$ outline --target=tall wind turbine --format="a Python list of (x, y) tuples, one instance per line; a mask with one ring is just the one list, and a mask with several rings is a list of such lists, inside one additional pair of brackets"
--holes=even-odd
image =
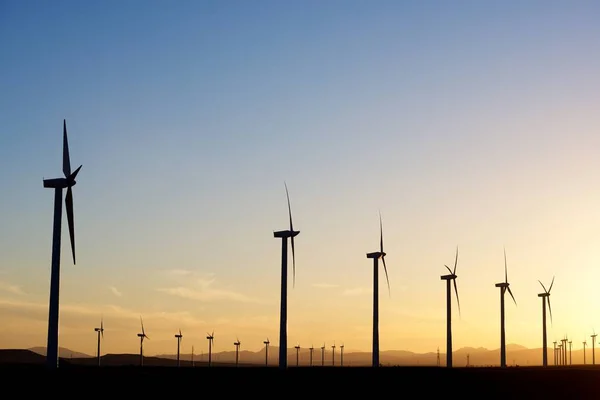
[(206, 338), (209, 342), (209, 346), (208, 363), (209, 368), (212, 364), (212, 346), (214, 338), (214, 330), (211, 334), (207, 333), (207, 337)]
[(440, 279), (446, 281), (447, 325), (447, 367), (450, 368), (452, 367), (452, 358), (453, 354), (452, 345), (452, 330), (451, 325), (452, 321), (451, 292), (451, 282), (453, 282), (455, 294), (456, 294), (458, 309), (460, 315), (460, 306), (458, 293), (457, 288), (456, 279), (457, 277), (456, 272), (458, 257), (458, 245), (456, 249), (455, 263), (452, 271), (446, 264), (445, 267), (451, 273), (446, 275), (442, 275)]
[(101, 321), (100, 328), (96, 328), (94, 329), (97, 333), (97, 360), (98, 366), (100, 366), (101, 360), (101, 336), (103, 340), (103, 334), (104, 330), (103, 325), (103, 318), (101, 318)]
[(43, 188), (54, 188), (54, 199), (53, 233), (52, 250), (51, 273), (48, 328), (47, 341), (47, 366), (51, 368), (58, 368), (58, 358), (59, 306), (60, 268), (62, 205), (62, 197), (63, 189), (67, 189), (65, 203), (73, 261), (76, 265), (75, 256), (75, 244), (72, 188), (76, 183), (75, 179), (82, 166), (80, 165), (75, 171), (71, 172), (70, 160), (66, 124), (66, 120), (63, 120), (63, 168), (64, 178), (43, 179)]
[(547, 368), (547, 343), (546, 310), (546, 303), (547, 301), (548, 309), (550, 314), (551, 324), (552, 322), (552, 317), (550, 301), (550, 292), (552, 288), (554, 281), (554, 276), (548, 290), (547, 290), (543, 284), (538, 280), (544, 291), (544, 292), (537, 295), (542, 298), (542, 305), (543, 339), (543, 366)]
[(583, 362), (585, 366), (586, 363), (586, 347), (587, 343), (585, 339), (584, 340), (582, 343), (583, 345)]
[(344, 345), (342, 342), (342, 345), (340, 347), (340, 364), (343, 368), (343, 363), (344, 349)]
[(332, 346), (332, 366), (335, 366), (335, 347), (336, 349), (335, 340), (334, 343)]
[(291, 209), (287, 185), (284, 183), (286, 191), (287, 200), (288, 204), (289, 220), (290, 225), (288, 230), (278, 231), (274, 232), (274, 238), (280, 238), (282, 242), (281, 261), (281, 293), (280, 316), (279, 360), (279, 368), (287, 368), (287, 248), (288, 238), (290, 238), (293, 262), (293, 283), (295, 287), (295, 265), (294, 242), (294, 237), (298, 235), (301, 231), (294, 231), (293, 227)]
[(378, 280), (378, 260), (381, 258), (386, 276), (388, 287), (388, 293), (390, 290), (389, 281), (385, 259), (386, 254), (383, 248), (383, 238), (381, 214), (380, 215), (380, 250), (377, 252), (367, 253), (367, 258), (373, 259), (374, 274), (373, 283), (373, 332), (372, 355), (372, 367), (379, 367), (379, 304), (378, 287), (379, 289)]
[(141, 328), (142, 332), (137, 334), (137, 335), (140, 339), (140, 366), (143, 366), (143, 357), (144, 359), (143, 352), (143, 342), (145, 338), (149, 340), (149, 338), (145, 333), (143, 322), (142, 318), (140, 317), (141, 324)]
[(179, 333), (174, 335), (174, 336), (177, 340), (177, 365), (179, 368), (180, 364), (180, 345), (182, 338), (181, 328), (180, 330), (179, 328)]
[(300, 346), (298, 343), (295, 347), (296, 351), (296, 367), (300, 366), (299, 365), (299, 354)]
[(313, 367), (313, 357), (314, 347), (312, 344), (311, 347), (309, 349), (309, 366)]
[(239, 350), (241, 343), (239, 340), (240, 339), (236, 337), (236, 342), (234, 342), (234, 345), (236, 349), (235, 358), (235, 363), (236, 367), (238, 366), (239, 358)]
[(556, 366), (558, 364), (557, 361), (557, 349), (556, 345), (557, 343), (556, 339), (553, 343), (554, 347), (554, 365)]
[(592, 335), (591, 334), (592, 342), (592, 364), (595, 365), (595, 339), (597, 336), (597, 334), (595, 334), (595, 328)]
[(324, 358), (325, 346), (325, 342), (321, 348), (321, 366), (324, 366)]
[(265, 365), (268, 366), (268, 351), (270, 342), (268, 338), (267, 339), (267, 340), (263, 342), (265, 345)]
[(568, 345), (569, 343), (569, 365), (572, 365), (572, 340), (569, 340)]
[(500, 283), (496, 283), (495, 286), (500, 288), (501, 317), (501, 367), (504, 368), (506, 367), (506, 353), (505, 330), (505, 314), (504, 295), (506, 291), (508, 291), (516, 305), (516, 301), (510, 287), (507, 276), (507, 271), (506, 252), (504, 249), (505, 271), (505, 281)]

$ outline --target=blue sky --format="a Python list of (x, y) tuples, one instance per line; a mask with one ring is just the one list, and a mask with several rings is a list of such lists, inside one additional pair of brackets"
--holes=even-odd
[[(99, 314), (120, 318), (122, 330), (136, 329), (139, 314), (147, 315), (147, 328), (165, 329), (165, 338), (185, 323), (201, 337), (206, 330), (242, 339), (242, 330), (260, 348), (265, 335), (276, 337), (278, 316), (279, 242), (272, 238), (272, 231), (287, 227), (284, 181), (288, 184), (297, 229), (297, 287), (290, 294), (289, 342), (345, 340), (348, 348), (369, 349), (371, 267), (363, 253), (377, 250), (378, 209), (382, 210), (393, 297), (382, 297), (382, 347), (431, 351), (444, 343), (444, 285), (438, 279), (460, 245), (464, 274), (458, 278), (464, 315), (455, 325), (455, 346), (480, 345), (492, 348), (498, 344), (497, 291), (492, 285), (502, 277), (502, 247), (506, 246), (519, 308), (507, 311), (514, 324), (507, 341), (537, 347), (539, 305), (535, 290), (556, 275), (555, 335), (572, 332), (583, 337), (595, 322), (585, 309), (573, 314), (566, 304), (592, 302), (579, 276), (597, 277), (598, 171), (600, 78), (598, 4), (590, 1), (454, 1), (330, 1), (179, 1), (79, 2), (5, 1), (0, 4), (0, 123), (0, 175), (5, 187), (0, 205), (0, 315), (15, 322), (0, 329), (0, 342), (11, 348), (45, 344), (53, 195), (42, 187), (42, 178), (61, 176), (62, 120), (66, 117), (73, 165), (84, 164), (74, 189), (78, 266), (71, 266), (65, 229), (63, 237), (61, 344), (92, 353), (95, 337), (87, 331)], [(115, 352), (135, 348), (135, 331), (112, 345)], [(16, 334), (22, 324), (32, 327), (30, 337)], [(163, 352), (166, 347), (158, 339), (149, 352)]]

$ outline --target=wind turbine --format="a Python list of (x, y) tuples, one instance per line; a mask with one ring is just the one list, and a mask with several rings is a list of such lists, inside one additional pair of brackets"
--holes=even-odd
[(180, 345), (182, 338), (181, 328), (180, 330), (179, 328), (179, 333), (174, 335), (174, 336), (177, 340), (177, 365), (179, 368), (180, 364)]
[(383, 248), (383, 239), (381, 213), (379, 214), (380, 220), (380, 250), (376, 252), (367, 253), (367, 258), (373, 259), (374, 274), (373, 283), (373, 333), (372, 356), (372, 367), (379, 367), (379, 316), (378, 275), (378, 262), (380, 258), (382, 260), (388, 286), (388, 293), (390, 290), (389, 281), (385, 259), (386, 254)]
[(595, 365), (595, 339), (597, 336), (597, 334), (595, 334), (595, 328), (593, 332), (593, 335), (591, 335), (592, 341), (592, 364)]
[(556, 367), (557, 363), (557, 349), (556, 345), (557, 341), (556, 340), (552, 343), (554, 344), (554, 364)]
[(460, 315), (460, 306), (458, 293), (457, 288), (456, 279), (457, 277), (456, 272), (458, 256), (458, 245), (456, 249), (455, 263), (452, 271), (446, 264), (445, 267), (451, 273), (446, 275), (442, 275), (440, 279), (446, 281), (447, 325), (447, 367), (450, 368), (452, 367), (452, 358), (453, 354), (452, 347), (452, 330), (451, 325), (452, 321), (451, 314), (452, 309), (451, 304), (451, 286), (450, 282), (452, 281), (454, 286), (454, 290), (456, 295), (458, 308)]
[(587, 343), (585, 339), (584, 340), (582, 343), (583, 345), (583, 363), (585, 366), (586, 362), (586, 347)]
[(336, 349), (335, 340), (334, 343), (332, 346), (332, 366), (335, 366), (335, 347)]
[(144, 326), (143, 325), (143, 321), (140, 315), (141, 327), (142, 332), (137, 334), (137, 335), (140, 339), (140, 366), (143, 366), (143, 344), (144, 338), (148, 339), (149, 341), (149, 337), (145, 334)]
[(195, 367), (194, 356), (194, 346), (192, 345), (191, 357), (191, 361), (192, 367)]
[(343, 368), (343, 363), (344, 349), (344, 345), (342, 342), (342, 345), (340, 347), (340, 363)]
[(212, 364), (212, 346), (214, 338), (214, 330), (211, 334), (207, 333), (207, 335), (206, 339), (208, 339), (209, 343), (208, 365), (210, 367)]
[(296, 365), (298, 368), (299, 364), (299, 353), (300, 347), (298, 343), (295, 347), (296, 351)]
[(265, 345), (265, 365), (268, 366), (268, 350), (270, 342), (268, 338), (267, 339), (267, 340), (263, 342)]
[(97, 333), (97, 358), (98, 366), (100, 366), (101, 360), (101, 336), (103, 340), (103, 334), (104, 330), (103, 325), (103, 318), (101, 318), (101, 323), (100, 328), (96, 328), (94, 329)]
[(309, 362), (309, 366), (313, 367), (313, 357), (314, 347), (312, 344), (311, 347), (309, 349), (309, 358), (310, 356)]
[(508, 283), (507, 272), (506, 252), (504, 249), (505, 271), (505, 281), (500, 283), (496, 283), (495, 286), (500, 288), (501, 317), (501, 367), (504, 368), (506, 367), (506, 354), (505, 331), (505, 316), (504, 295), (506, 291), (508, 291), (516, 305), (516, 301), (512, 292), (510, 288), (510, 284)]
[(545, 286), (538, 280), (544, 291), (544, 292), (537, 295), (542, 298), (542, 309), (543, 331), (543, 366), (547, 368), (547, 344), (546, 309), (546, 302), (547, 302), (550, 315), (551, 322), (552, 324), (552, 315), (550, 301), (550, 292), (553, 286), (554, 280), (554, 276), (548, 290), (546, 290)]
[(569, 343), (569, 365), (572, 365), (572, 340), (569, 340), (568, 345)]
[(53, 235), (52, 246), (51, 275), (50, 289), (49, 312), (47, 343), (47, 355), (46, 359), (48, 368), (58, 368), (59, 355), (58, 357), (59, 307), (60, 267), (62, 206), (62, 197), (63, 189), (67, 189), (65, 203), (73, 261), (75, 266), (75, 243), (74, 228), (73, 199), (72, 188), (76, 183), (75, 179), (82, 166), (81, 164), (75, 171), (71, 172), (69, 150), (67, 137), (66, 120), (63, 120), (63, 168), (64, 178), (43, 179), (43, 188), (51, 188), (55, 189), (54, 196)]
[(236, 337), (236, 342), (234, 342), (234, 345), (236, 349), (235, 359), (235, 363), (236, 367), (238, 366), (239, 358), (239, 348), (241, 344), (242, 343), (238, 340), (240, 339)]
[(294, 237), (298, 235), (301, 231), (294, 231), (293, 227), (291, 209), (287, 185), (284, 183), (286, 191), (287, 200), (288, 204), (289, 220), (290, 225), (289, 230), (277, 231), (273, 233), (275, 238), (282, 238), (281, 265), (281, 293), (280, 316), (279, 360), (279, 368), (287, 368), (287, 248), (288, 238), (290, 238), (293, 262), (293, 283), (295, 287), (295, 264), (294, 241)]
[(325, 346), (325, 342), (321, 348), (321, 365), (324, 366), (324, 358)]

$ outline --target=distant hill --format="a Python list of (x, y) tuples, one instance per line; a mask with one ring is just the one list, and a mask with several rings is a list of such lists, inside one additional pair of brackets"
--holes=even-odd
[[(59, 357), (62, 358), (95, 358), (95, 356), (91, 356), (87, 354), (79, 352), (73, 351), (67, 348), (59, 347)], [(37, 347), (29, 348), (28, 350), (46, 357), (46, 347), (39, 346)]]

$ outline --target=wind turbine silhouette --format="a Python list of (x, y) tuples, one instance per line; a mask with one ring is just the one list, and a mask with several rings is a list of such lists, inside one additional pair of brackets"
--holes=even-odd
[(595, 339), (597, 336), (597, 334), (595, 334), (595, 330), (594, 328), (593, 333), (591, 336), (592, 340), (592, 364), (595, 365)]
[(501, 367), (504, 368), (506, 367), (506, 353), (505, 330), (505, 308), (504, 295), (506, 291), (508, 291), (516, 306), (516, 301), (510, 287), (507, 276), (507, 271), (506, 252), (504, 248), (505, 274), (505, 281), (500, 283), (496, 283), (495, 286), (500, 288), (501, 317)]
[(101, 336), (103, 340), (103, 334), (104, 330), (103, 325), (103, 318), (101, 318), (101, 321), (100, 328), (94, 328), (94, 329), (97, 333), (97, 361), (99, 367), (101, 363)]
[(268, 350), (270, 342), (268, 338), (267, 339), (267, 340), (263, 342), (265, 345), (265, 365), (268, 366)]
[(289, 219), (290, 226), (288, 230), (277, 231), (273, 233), (275, 238), (279, 238), (282, 240), (281, 263), (281, 294), (280, 317), (279, 359), (279, 368), (287, 368), (287, 248), (288, 238), (290, 238), (293, 262), (293, 284), (295, 288), (295, 264), (294, 241), (294, 237), (298, 235), (301, 231), (294, 231), (293, 227), (291, 209), (287, 185), (284, 181), (288, 205)]
[(587, 343), (585, 339), (584, 340), (582, 343), (583, 345), (583, 362), (585, 366), (586, 364), (586, 347)]
[(300, 346), (298, 343), (295, 347), (296, 351), (296, 367), (300, 366), (299, 365), (299, 354)]
[(192, 367), (195, 367), (194, 356), (194, 346), (192, 345), (191, 357), (191, 361)]
[(380, 250), (376, 252), (367, 253), (367, 258), (373, 259), (374, 274), (373, 283), (373, 333), (372, 356), (372, 367), (379, 367), (379, 304), (378, 287), (379, 289), (378, 280), (378, 260), (381, 258), (386, 276), (388, 287), (388, 292), (390, 293), (389, 281), (385, 259), (386, 254), (383, 248), (383, 238), (381, 214), (379, 214), (380, 220)]
[(313, 367), (313, 357), (314, 347), (311, 343), (311, 347), (309, 349), (309, 366)]
[(556, 347), (557, 342), (556, 339), (553, 343), (554, 347), (554, 365), (556, 366), (558, 364), (557, 355), (557, 345)]
[(241, 344), (242, 343), (238, 340), (240, 339), (236, 337), (236, 342), (234, 342), (234, 345), (236, 349), (235, 359), (235, 363), (236, 367), (238, 366), (239, 358), (239, 348)]
[(342, 342), (342, 345), (340, 347), (340, 363), (343, 368), (343, 363), (344, 349), (344, 345)]
[(451, 327), (452, 321), (451, 292), (451, 286), (450, 282), (452, 281), (454, 286), (454, 290), (456, 295), (459, 314), (460, 316), (460, 306), (456, 280), (457, 277), (456, 272), (458, 257), (458, 245), (456, 251), (455, 262), (453, 270), (452, 270), (445, 264), (446, 269), (450, 272), (450, 274), (441, 276), (441, 280), (445, 280), (446, 282), (447, 328), (447, 367), (451, 369), (453, 361), (452, 359), (453, 355), (452, 344), (452, 329)]
[(206, 339), (208, 339), (209, 343), (208, 365), (210, 367), (212, 364), (212, 348), (214, 337), (214, 330), (211, 334), (207, 333), (207, 335)]
[(565, 336), (562, 340), (561, 338), (562, 346), (562, 355), (563, 365), (567, 365), (567, 344), (568, 340), (566, 336), (565, 334)]
[(321, 348), (321, 366), (324, 366), (324, 359), (325, 345), (325, 341), (323, 345)]
[(554, 276), (551, 283), (551, 285), (547, 291), (544, 285), (538, 280), (544, 291), (544, 292), (537, 295), (542, 298), (542, 308), (543, 330), (543, 366), (546, 367), (548, 362), (547, 357), (547, 338), (546, 315), (546, 302), (547, 302), (550, 315), (551, 322), (552, 324), (552, 315), (550, 301), (550, 293), (553, 286), (554, 280)]
[(174, 336), (177, 340), (177, 365), (179, 368), (180, 364), (180, 345), (182, 338), (181, 328), (180, 330), (179, 328), (179, 333), (174, 335)]
[(144, 360), (143, 351), (143, 344), (144, 338), (145, 338), (149, 340), (150, 339), (145, 333), (142, 317), (140, 315), (141, 327), (142, 332), (137, 334), (137, 335), (140, 339), (140, 366), (143, 366), (143, 358)]
[(73, 199), (72, 188), (76, 183), (75, 179), (82, 166), (81, 164), (73, 173), (71, 169), (66, 124), (66, 120), (63, 120), (63, 168), (64, 178), (43, 179), (43, 188), (54, 188), (54, 201), (53, 231), (52, 250), (49, 309), (48, 331), (47, 340), (47, 354), (46, 359), (48, 368), (58, 368), (59, 355), (58, 357), (59, 307), (61, 239), (62, 205), (62, 197), (63, 189), (67, 189), (65, 203), (70, 239), (72, 253), (74, 265), (76, 264), (75, 253), (74, 219), (73, 212)]
[(572, 340), (570, 340), (568, 341), (569, 347), (569, 365), (572, 365)]
[(332, 346), (332, 366), (335, 366), (335, 347), (336, 349), (335, 340), (334, 343)]

